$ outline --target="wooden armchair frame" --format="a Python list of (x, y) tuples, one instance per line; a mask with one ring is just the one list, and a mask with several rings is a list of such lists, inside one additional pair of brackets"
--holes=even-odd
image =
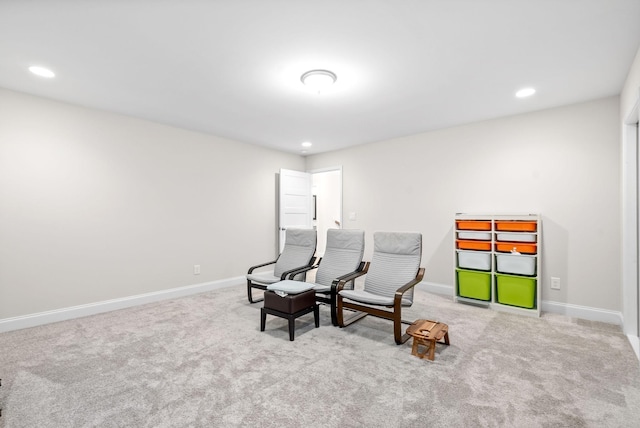
[[(328, 304), (330, 306), (332, 326), (338, 326), (337, 320), (336, 303), (336, 290), (339, 284), (341, 284), (340, 289), (343, 289), (345, 285), (351, 282), (353, 287), (354, 286), (356, 278), (368, 272), (369, 262), (362, 261), (356, 270), (341, 276), (337, 278), (332, 282), (331, 287), (328, 293), (316, 292), (316, 301)], [(293, 277), (299, 273), (309, 271), (318, 268), (321, 262), (321, 257), (317, 263), (312, 266), (306, 267), (289, 273), (289, 279), (293, 279)]]
[[(376, 306), (371, 304), (362, 304), (351, 301), (345, 301), (339, 293), (344, 287), (346, 282), (355, 280), (359, 276), (364, 275), (366, 271), (340, 281), (336, 283), (335, 290), (332, 289), (332, 296), (336, 296), (336, 319), (338, 326), (345, 327), (369, 315), (393, 321), (395, 343), (399, 345), (406, 342), (411, 336), (402, 333), (402, 324), (411, 324), (411, 321), (403, 321), (401, 317), (403, 295), (422, 281), (425, 272), (425, 268), (419, 268), (416, 277), (396, 290), (395, 292), (393, 305)], [(360, 312), (345, 321), (343, 312), (344, 309), (348, 309)], [(385, 307), (394, 309), (392, 311), (381, 309)]]

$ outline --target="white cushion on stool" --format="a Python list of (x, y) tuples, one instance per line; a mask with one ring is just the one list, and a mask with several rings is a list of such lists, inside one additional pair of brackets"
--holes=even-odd
[(298, 294), (310, 290), (314, 288), (315, 284), (308, 283), (300, 281), (288, 280), (284, 280), (268, 285), (266, 290), (276, 291), (280, 291), (284, 292), (288, 294)]

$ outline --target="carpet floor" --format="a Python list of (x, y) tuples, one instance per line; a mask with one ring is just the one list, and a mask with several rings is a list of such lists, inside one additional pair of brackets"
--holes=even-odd
[(451, 298), (416, 290), (415, 304), (404, 312), (403, 319), (431, 318), (449, 324), (451, 346), (438, 345), (433, 363), (411, 355), (411, 343), (394, 345), (391, 322), (369, 317), (343, 329), (331, 326), (328, 306), (320, 307), (320, 327), (315, 329), (312, 313), (296, 320), (295, 342), (288, 341), (287, 320), (267, 315), (266, 332), (260, 332), (260, 303), (248, 305), (244, 286), (240, 285), (201, 294), (42, 326), (0, 334), (0, 408), (0, 427), (25, 427), (409, 427), (640, 427), (640, 369), (634, 352), (618, 326), (545, 314), (540, 318), (524, 317), (456, 303)]

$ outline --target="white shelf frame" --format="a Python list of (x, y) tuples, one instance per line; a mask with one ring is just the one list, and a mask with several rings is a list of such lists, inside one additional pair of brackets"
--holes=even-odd
[[(541, 310), (542, 282), (542, 223), (540, 214), (486, 214), (456, 213), (454, 223), (454, 232), (453, 240), (454, 254), (453, 297), (456, 302), (485, 307), (499, 311), (535, 317), (540, 317)], [(522, 276), (528, 278), (535, 279), (536, 283), (535, 300), (535, 307), (531, 309), (508, 305), (497, 302), (497, 286), (496, 275), (497, 271), (496, 254), (508, 254), (495, 251), (495, 246), (497, 239), (496, 221), (502, 220), (537, 221), (536, 232), (525, 232), (536, 235), (536, 276)], [(489, 272), (491, 277), (490, 300), (486, 301), (458, 296), (458, 287), (456, 271), (458, 268), (457, 251), (458, 253), (456, 242), (458, 234), (457, 223), (455, 220), (468, 220), (491, 221), (491, 250), (489, 251), (491, 259), (491, 269)]]

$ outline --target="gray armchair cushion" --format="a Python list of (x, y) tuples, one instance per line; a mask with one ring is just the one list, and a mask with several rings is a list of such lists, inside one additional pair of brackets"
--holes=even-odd
[(363, 256), (365, 243), (363, 230), (345, 229), (329, 229), (327, 232), (327, 241), (325, 253), (318, 268), (315, 281), (317, 285), (315, 289), (318, 292), (328, 292), (332, 283), (336, 278), (352, 272), (356, 270), (361, 262)]
[(314, 283), (314, 291), (316, 291), (316, 293), (326, 294), (330, 293), (331, 289), (331, 287), (330, 286)]
[[(386, 305), (393, 302), (395, 291), (402, 286), (415, 278), (420, 267), (422, 247), (422, 237), (421, 233), (405, 232), (375, 232), (374, 237), (374, 251), (368, 272), (365, 278), (364, 290), (359, 292), (350, 290), (341, 290), (341, 296), (364, 303)], [(412, 304), (413, 298), (413, 288), (403, 295), (402, 304), (407, 306)]]
[[(361, 290), (342, 290), (339, 294), (343, 297), (361, 303), (373, 305), (386, 306), (393, 306), (394, 302), (394, 298), (382, 296)], [(402, 306), (412, 306), (412, 300), (403, 298), (401, 302)]]
[(273, 270), (265, 272), (259, 272), (246, 275), (246, 278), (251, 281), (263, 284), (269, 284), (277, 282), (281, 280), (281, 277), (278, 277), (273, 274)]
[(301, 267), (308, 265), (314, 255), (316, 248), (316, 240), (317, 234), (315, 230), (311, 229), (297, 229), (291, 228), (286, 231), (285, 245), (275, 265), (273, 275), (280, 278), (283, 273), (294, 268)]

